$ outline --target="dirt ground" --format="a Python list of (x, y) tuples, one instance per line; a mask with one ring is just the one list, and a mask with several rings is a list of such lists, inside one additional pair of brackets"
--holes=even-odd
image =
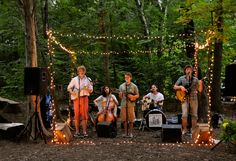
[[(194, 144), (190, 136), (183, 137), (183, 143), (166, 143), (162, 142), (160, 130), (155, 131), (146, 129), (143, 131), (136, 127), (134, 131), (134, 138), (122, 138), (122, 130), (118, 122), (118, 135), (114, 138), (104, 138), (98, 137), (95, 131), (91, 128), (89, 128), (89, 138), (73, 138), (69, 144), (53, 144), (49, 142), (45, 145), (43, 139), (39, 138), (35, 141), (30, 141), (20, 140), (18, 142), (4, 139), (0, 139), (0, 161), (51, 161), (74, 161), (72, 160), (98, 161), (102, 160), (107, 161), (135, 161), (139, 160), (144, 161), (150, 160), (170, 161), (176, 160), (207, 161), (236, 161), (236, 148), (229, 148), (229, 144), (223, 142), (218, 145), (212, 150), (210, 149), (214, 146), (206, 145), (200, 145)], [(219, 139), (220, 130), (215, 128), (213, 133), (214, 139)], [(71, 131), (72, 135), (75, 131)]]
[[(197, 161), (201, 160), (206, 161), (232, 161), (236, 160), (236, 154), (229, 149), (227, 144), (223, 142), (221, 143), (212, 150), (210, 149), (214, 146), (209, 146), (192, 144), (192, 140), (189, 135), (183, 138), (183, 143), (162, 143), (160, 135), (160, 131), (152, 131), (146, 130), (142, 131), (136, 128), (134, 133), (135, 137), (133, 138), (123, 138), (121, 134), (121, 129), (118, 130), (118, 134), (116, 138), (105, 138), (97, 137), (97, 133), (90, 129), (88, 138), (73, 138), (69, 144), (53, 144), (51, 143), (45, 144), (43, 140), (39, 138), (35, 141), (23, 141), (18, 142), (6, 140), (0, 140), (0, 161), (26, 161), (30, 160), (39, 161), (44, 160), (67, 161), (77, 160), (96, 161), (100, 160), (111, 161), (119, 160), (120, 161), (153, 160), (167, 161), (180, 160), (186, 160)], [(215, 134), (217, 134), (219, 130), (215, 129)]]

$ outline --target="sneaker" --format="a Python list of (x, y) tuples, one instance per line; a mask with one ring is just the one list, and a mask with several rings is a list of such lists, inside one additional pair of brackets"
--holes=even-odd
[(187, 133), (188, 136), (192, 137), (192, 130), (189, 130)]
[(88, 137), (88, 135), (89, 134), (85, 133), (84, 132), (83, 137)]
[(83, 136), (83, 135), (79, 133), (75, 133), (74, 136), (74, 137), (78, 138), (82, 138)]
[(188, 133), (187, 129), (183, 129), (182, 131), (182, 135), (184, 135)]
[(122, 137), (125, 138), (129, 137), (130, 136), (126, 134), (122, 134)]
[(133, 138), (134, 136), (131, 132), (129, 135), (130, 138)]

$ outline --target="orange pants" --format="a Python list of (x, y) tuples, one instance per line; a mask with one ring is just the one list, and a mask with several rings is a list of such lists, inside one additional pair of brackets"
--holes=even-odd
[(74, 116), (75, 120), (79, 120), (81, 116), (82, 118), (82, 120), (87, 120), (88, 118), (88, 96), (83, 96), (85, 97), (80, 97), (74, 100)]

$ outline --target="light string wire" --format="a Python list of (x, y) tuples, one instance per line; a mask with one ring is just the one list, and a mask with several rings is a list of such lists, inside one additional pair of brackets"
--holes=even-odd
[[(62, 36), (74, 36), (76, 35), (75, 33), (71, 34), (67, 34), (65, 35), (55, 31), (49, 30), (48, 35), (49, 36), (48, 41), (49, 54), (50, 56), (54, 56), (54, 51), (51, 44), (53, 42), (57, 45), (64, 51), (69, 54), (73, 64), (75, 64), (77, 60), (76, 53), (76, 52), (67, 48), (57, 40), (56, 39), (52, 34), (53, 33)], [(79, 37), (84, 37), (90, 39), (124, 39), (122, 40), (131, 39), (135, 39), (133, 38), (139, 39), (143, 38), (148, 39), (156, 39), (161, 38), (157, 36), (152, 37), (140, 36), (133, 35), (133, 36), (128, 35), (124, 37), (114, 35), (110, 37), (104, 36), (90, 36), (85, 34), (77, 35), (78, 38)], [(194, 43), (195, 50), (194, 57), (194, 67), (196, 71), (198, 67), (198, 50), (200, 49), (204, 49), (209, 46), (211, 39), (214, 34), (211, 30), (204, 34), (208, 33), (208, 37), (205, 44), (203, 45), (199, 45), (198, 41)], [(210, 73), (208, 89), (208, 124), (210, 128), (210, 118), (211, 98), (209, 93), (211, 92), (211, 86), (213, 74), (212, 68), (213, 64), (212, 58), (209, 69)], [(153, 52), (156, 52), (156, 50), (150, 51), (146, 51), (138, 50), (136, 51), (128, 51), (130, 52), (125, 51), (122, 53), (130, 53), (134, 54), (139, 53), (145, 53), (149, 54)], [(120, 52), (110, 51), (106, 53), (99, 53), (102, 54), (120, 54)], [(80, 51), (81, 54), (89, 54), (92, 52)], [(53, 128), (54, 130), (54, 141), (58, 140), (55, 133), (55, 128)], [(51, 60), (49, 68), (52, 69), (52, 62)], [(184, 37), (187, 35), (185, 34), (181, 34), (180, 37)], [(169, 35), (169, 37), (175, 37), (175, 35)], [(50, 84), (52, 89), (52, 86), (54, 86), (54, 84)], [(54, 114), (55, 116), (55, 114), (52, 110), (52, 114)], [(69, 122), (70, 118), (66, 120)], [(98, 52), (94, 54), (99, 54)], [(189, 34), (190, 36), (193, 34)]]
[[(212, 85), (213, 73), (213, 68), (214, 56), (212, 56), (209, 61), (210, 63), (210, 65), (208, 69), (209, 73), (208, 79), (209, 79), (207, 91), (208, 101), (208, 109), (207, 107), (208, 112), (207, 116), (208, 122), (208, 126), (209, 130), (207, 134), (209, 137), (209, 143), (212, 144), (213, 144), (213, 138), (212, 133), (213, 135), (213, 130), (211, 126), (211, 92)], [(196, 76), (198, 76), (198, 51), (206, 48), (207, 46), (208, 50), (207, 52), (209, 55), (209, 50), (211, 46), (211, 41), (213, 38), (215, 34), (215, 33), (210, 30), (209, 29), (208, 34), (207, 32), (208, 37), (205, 44), (200, 46), (198, 42), (195, 43), (194, 61), (194, 68)], [(198, 143), (200, 140), (200, 134), (198, 134), (196, 139), (195, 142), (196, 143)], [(213, 51), (215, 50), (211, 50), (211, 53), (215, 52)]]

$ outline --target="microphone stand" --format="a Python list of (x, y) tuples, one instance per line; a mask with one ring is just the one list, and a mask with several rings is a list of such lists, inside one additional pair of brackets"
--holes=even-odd
[(80, 79), (79, 74), (78, 77), (78, 82), (79, 86), (78, 93), (78, 117), (79, 115), (78, 121), (78, 125), (79, 127), (77, 127), (79, 132), (80, 130)]
[(128, 86), (126, 81), (126, 136), (128, 136), (128, 91), (127, 86)]

